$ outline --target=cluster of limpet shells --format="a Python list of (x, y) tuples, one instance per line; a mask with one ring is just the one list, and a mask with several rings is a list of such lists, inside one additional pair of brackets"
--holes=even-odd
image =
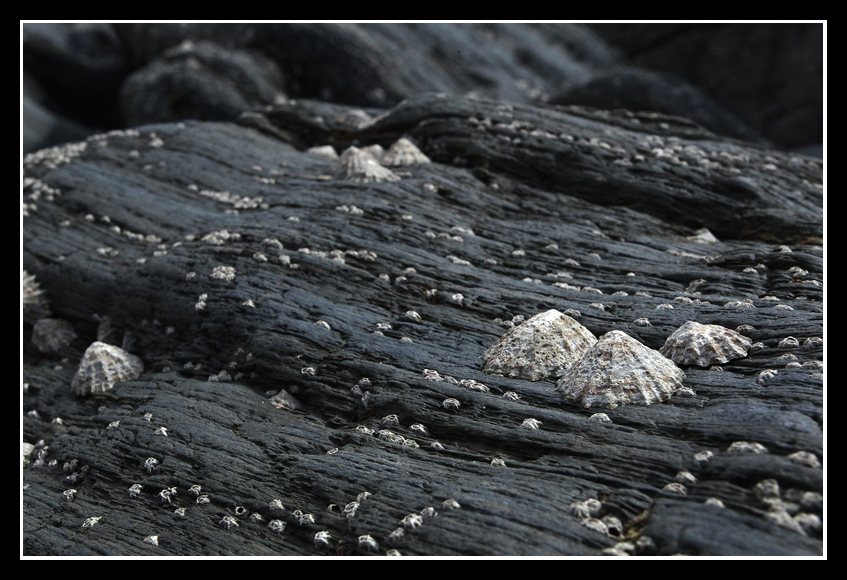
[(706, 367), (716, 364), (723, 364), (735, 359), (746, 357), (753, 340), (739, 333), (719, 325), (703, 324), (692, 321), (687, 321), (669, 336), (660, 351), (665, 356), (678, 364)]
[(565, 399), (576, 402), (587, 408), (594, 407), (612, 408), (626, 404), (638, 404), (647, 405), (667, 400), (681, 387), (685, 374), (670, 360), (621, 331), (613, 330), (603, 335), (580, 360), (572, 365), (559, 380), (557, 390), (561, 391)]
[(511, 329), (482, 354), (484, 372), (533, 381), (537, 381), (551, 376), (556, 377), (560, 376), (586, 352), (598, 340), (589, 330), (572, 318), (554, 309), (552, 309), (532, 317), (521, 324)]
[(346, 149), (340, 157), (339, 162), (340, 166), (339, 177), (351, 181), (361, 183), (369, 183), (400, 180), (400, 176), (391, 171), (388, 167), (400, 167), (421, 164), (430, 163), (430, 159), (408, 139), (401, 138), (383, 153), (378, 145), (362, 148), (352, 146)]

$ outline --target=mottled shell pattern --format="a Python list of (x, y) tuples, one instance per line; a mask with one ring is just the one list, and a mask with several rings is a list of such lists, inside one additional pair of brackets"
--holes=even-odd
[(664, 356), (681, 365), (696, 365), (702, 367), (707, 367), (716, 364), (723, 364), (735, 359), (746, 357), (748, 351), (753, 341), (733, 330), (717, 325), (700, 324), (692, 321), (688, 321), (671, 334), (660, 351)]
[(559, 377), (588, 350), (598, 340), (589, 330), (572, 318), (552, 309), (534, 316), (510, 330), (482, 354), (484, 372), (535, 381), (551, 376)]
[(361, 183), (370, 183), (386, 181), (397, 181), (401, 179), (389, 169), (381, 165), (378, 159), (370, 152), (351, 146), (343, 152), (340, 158), (340, 168), (339, 177), (351, 181)]
[(571, 366), (561, 378), (557, 387), (568, 400), (580, 403), (585, 407), (602, 407), (611, 408), (627, 404), (651, 404), (666, 400), (681, 386), (685, 375), (674, 363), (656, 351), (647, 347), (623, 332), (615, 330), (604, 334), (580, 360)]
[(118, 347), (101, 342), (96, 341), (89, 346), (84, 354), (77, 371), (72, 381), (71, 389), (75, 394), (84, 396), (91, 394), (105, 393), (113, 388), (116, 382), (136, 379), (143, 371), (143, 362), (137, 357), (125, 351)]

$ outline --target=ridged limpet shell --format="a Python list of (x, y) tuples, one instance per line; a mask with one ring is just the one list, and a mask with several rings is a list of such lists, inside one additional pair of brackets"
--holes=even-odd
[(534, 316), (510, 330), (482, 354), (484, 361), (483, 372), (536, 381), (552, 376), (559, 377), (588, 350), (598, 340), (589, 330), (572, 318), (552, 309)]
[(666, 357), (681, 365), (696, 365), (702, 367), (707, 367), (716, 364), (723, 364), (735, 359), (746, 357), (753, 341), (733, 330), (718, 325), (702, 324), (692, 321), (687, 321), (669, 336), (660, 351)]
[(78, 395), (105, 393), (113, 388), (116, 382), (136, 379), (143, 371), (143, 363), (140, 358), (125, 351), (118, 347), (101, 342), (96, 341), (89, 346), (84, 354), (71, 385), (72, 392)]
[(381, 164), (387, 167), (407, 166), (421, 164), (429, 164), (430, 160), (419, 148), (406, 138), (402, 138), (393, 143), (381, 158)]
[(340, 178), (359, 183), (371, 183), (387, 181), (397, 181), (401, 179), (389, 169), (381, 165), (375, 156), (369, 152), (351, 145), (340, 157)]
[(629, 336), (623, 332), (615, 330), (604, 334), (591, 349), (561, 377), (558, 387), (566, 399), (579, 403), (586, 407), (602, 407), (613, 408), (619, 405), (636, 404), (646, 405), (667, 400), (681, 385), (685, 375), (673, 362)]

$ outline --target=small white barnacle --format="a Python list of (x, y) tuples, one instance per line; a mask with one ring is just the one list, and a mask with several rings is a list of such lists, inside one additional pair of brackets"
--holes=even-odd
[(280, 533), (285, 530), (286, 526), (285, 522), (279, 519), (274, 519), (269, 522), (267, 527), (273, 532)]
[(674, 363), (621, 331), (610, 331), (601, 337), (585, 354), (579, 361), (572, 365), (560, 379), (557, 388), (567, 400), (578, 402), (585, 407), (600, 406), (611, 408), (625, 404), (643, 404), (647, 405), (666, 400), (681, 386), (685, 375)]
[(315, 367), (307, 366), (309, 367), (305, 367), (301, 368), (301, 374), (311, 376), (313, 376), (317, 374)]
[(358, 183), (371, 183), (387, 181), (399, 181), (400, 177), (387, 168), (381, 165), (379, 161), (371, 152), (352, 146), (342, 153), (339, 161), (340, 165), (339, 178)]
[(349, 518), (353, 518), (356, 512), (360, 505), (359, 501), (352, 501), (345, 506), (342, 513), (345, 517)]
[(181, 517), (185, 517), (187, 515), (187, 511), (185, 507), (178, 507), (174, 512), (174, 514)]
[(506, 464), (504, 460), (500, 458), (493, 458), (490, 463), (491, 466), (500, 467), (506, 467)]
[(581, 519), (589, 518), (597, 514), (603, 506), (599, 500), (592, 498), (588, 498), (588, 499), (570, 504), (569, 509), (571, 514)]
[(195, 484), (191, 486), (188, 490), (189, 495), (191, 495), (195, 497), (198, 497), (201, 493), (201, 489), (202, 489), (200, 485)]
[(454, 398), (446, 398), (442, 403), (443, 408), (450, 410), (458, 410), (460, 406), (460, 402)]
[(709, 450), (705, 450), (697, 453), (693, 456), (694, 459), (698, 464), (707, 462), (714, 456), (713, 452)]
[(509, 401), (517, 401), (521, 399), (520, 395), (519, 395), (513, 391), (508, 391), (504, 393), (503, 392), (502, 398)]
[(822, 529), (822, 522), (820, 518), (817, 514), (805, 513), (799, 513), (793, 516), (794, 520), (807, 535), (812, 535), (820, 533)]
[(268, 506), (271, 511), (282, 511), (285, 509), (283, 504), (281, 500), (279, 499), (275, 499), (270, 502)]
[(532, 418), (527, 418), (523, 420), (520, 426), (521, 429), (530, 430), (538, 430), (542, 422), (536, 419)]
[(327, 330), (331, 330), (331, 326), (326, 321), (322, 320), (319, 320), (314, 324)]
[(382, 157), (381, 162), (385, 167), (406, 166), (431, 163), (430, 160), (416, 145), (406, 138), (401, 138), (389, 147)]
[(656, 306), (656, 309), (673, 309), (673, 305), (668, 303), (663, 303)]
[(584, 526), (588, 528), (599, 532), (603, 534), (608, 534), (608, 528), (607, 524), (603, 521), (599, 519), (595, 518), (583, 518), (580, 523)]
[(171, 498), (176, 495), (176, 488), (164, 488), (159, 494), (160, 499), (162, 503), (171, 504)]
[(413, 513), (406, 516), (401, 520), (401, 523), (405, 528), (414, 529), (421, 526), (423, 523), (423, 518), (421, 515)]
[(473, 379), (464, 379), (459, 381), (459, 385), (472, 391), (488, 393), (491, 390), (488, 386)]
[(413, 310), (408, 310), (410, 311), (405, 312), (404, 316), (409, 320), (411, 320), (415, 322), (421, 322), (422, 320), (420, 314)]
[(460, 509), (461, 505), (454, 499), (450, 498), (445, 500), (441, 503), (442, 508), (451, 510), (454, 509)]
[(460, 293), (453, 293), (450, 298), (451, 302), (460, 306), (464, 305), (463, 304), (464, 296)]
[(754, 342), (750, 347), (748, 352), (751, 353), (759, 352), (767, 349), (768, 348), (764, 343), (760, 342)]
[(724, 304), (724, 308), (756, 308), (751, 299), (745, 299), (740, 301), (731, 301)]
[(444, 449), (443, 445), (439, 442), (437, 441), (433, 441), (430, 443), (430, 447), (440, 450), (444, 450)]
[(779, 485), (776, 479), (770, 478), (758, 482), (754, 486), (752, 490), (755, 496), (761, 501), (767, 498), (780, 498), (780, 490)]
[(96, 516), (94, 517), (90, 517), (85, 520), (81, 526), (81, 528), (86, 530), (90, 529), (102, 519), (102, 516)]
[(304, 513), (299, 510), (295, 510), (292, 515), (297, 519), (298, 525), (302, 526), (308, 524), (314, 524), (315, 520), (313, 514), (308, 513)]
[(735, 441), (725, 450), (729, 453), (753, 453), (757, 454), (768, 453), (768, 449), (759, 443), (757, 442)]
[(805, 340), (802, 346), (804, 350), (812, 350), (816, 348), (822, 348), (823, 344), (823, 338), (815, 336), (814, 337), (810, 337)]
[(314, 537), (314, 544), (316, 549), (322, 549), (326, 548), (330, 546), (331, 535), (329, 531), (323, 530), (317, 532)]
[(421, 434), (425, 436), (429, 436), (429, 432), (428, 429), (422, 424), (418, 423), (410, 425), (410, 430), (414, 431)]
[(196, 303), (195, 304), (195, 310), (199, 311), (205, 309), (207, 303), (208, 295), (209, 294), (205, 293), (200, 294)]
[(674, 479), (678, 483), (690, 485), (694, 484), (697, 480), (694, 475), (687, 471), (678, 471)]
[(159, 471), (160, 467), (160, 462), (155, 458), (151, 457), (144, 460), (144, 467), (148, 473), (154, 473)]
[(672, 482), (667, 484), (663, 488), (663, 492), (670, 493), (676, 495), (687, 495), (687, 488), (682, 484), (678, 482)]
[(798, 451), (787, 456), (787, 458), (795, 464), (802, 465), (813, 468), (820, 468), (821, 464), (817, 456), (813, 453), (806, 451)]
[(444, 380), (437, 371), (430, 369), (424, 369), (422, 374), (426, 380), (436, 381), (440, 382)]
[(604, 423), (613, 423), (609, 416), (605, 413), (593, 413), (588, 419), (595, 422)]
[(230, 529), (234, 526), (239, 527), (238, 522), (234, 516), (226, 515), (220, 520), (219, 524), (226, 529)]
[(132, 380), (140, 376), (144, 368), (141, 359), (117, 347), (96, 340), (88, 348), (84, 354), (71, 385), (72, 392), (77, 395), (102, 394), (112, 389), (117, 382)]
[(198, 505), (202, 505), (209, 504), (211, 501), (209, 496), (205, 494), (201, 495), (200, 495), (196, 498), (196, 502)]
[(723, 364), (735, 359), (746, 357), (752, 340), (737, 332), (718, 325), (702, 324), (692, 321), (687, 321), (669, 336), (659, 352), (676, 363), (684, 365), (694, 365), (705, 367), (715, 364)]
[(552, 309), (534, 316), (510, 330), (483, 353), (483, 372), (535, 381), (551, 376), (559, 377), (588, 350), (597, 340), (591, 332), (572, 318), (556, 310)]
[(163, 426), (160, 426), (155, 430), (154, 435), (164, 436), (168, 436), (167, 428)]
[(399, 425), (399, 417), (395, 414), (391, 414), (382, 418), (379, 422), (383, 425)]
[(403, 527), (398, 527), (390, 533), (387, 537), (387, 541), (392, 544), (398, 543), (405, 535), (405, 531)]
[(107, 426), (107, 430), (114, 430), (120, 427), (120, 421), (112, 421), (114, 422), (110, 422)]
[(362, 535), (358, 537), (358, 546), (369, 551), (374, 551), (378, 550), (379, 546), (377, 542), (369, 535)]
[(150, 544), (154, 546), (158, 546), (158, 535), (147, 535), (143, 540), (144, 543)]
[(134, 484), (128, 489), (128, 494), (130, 498), (135, 498), (139, 496), (142, 490), (143, 486), (140, 484)]
[(434, 517), (438, 515), (437, 512), (434, 507), (430, 506), (426, 508), (424, 508), (421, 512), (421, 516), (424, 518), (429, 518)]
[(778, 370), (774, 369), (766, 369), (758, 374), (757, 379), (757, 383), (761, 385), (765, 385), (769, 380), (778, 375)]
[(778, 348), (799, 348), (799, 341), (794, 337), (790, 336), (781, 340), (778, 344)]
[(227, 281), (231, 281), (235, 279), (236, 275), (235, 267), (229, 266), (220, 265), (214, 267), (209, 277), (215, 279), (219, 279)]
[(633, 319), (633, 324), (637, 326), (647, 327), (651, 327), (652, 325), (649, 320), (650, 319), (644, 318), (638, 318), (634, 320)]
[(708, 497), (704, 502), (705, 505), (709, 505), (714, 506), (720, 508), (725, 508), (723, 501), (718, 498), (714, 497)]
[(374, 430), (363, 425), (358, 425), (354, 430), (359, 433), (366, 435), (372, 435), (374, 434)]
[(76, 494), (78, 493), (76, 489), (68, 489), (63, 492), (63, 495), (66, 501), (72, 502), (75, 498)]

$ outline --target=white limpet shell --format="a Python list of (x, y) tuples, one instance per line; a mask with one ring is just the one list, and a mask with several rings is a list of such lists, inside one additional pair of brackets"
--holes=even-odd
[(589, 330), (572, 318), (554, 309), (536, 315), (508, 331), (493, 345), (484, 352), (481, 358), (485, 360), (483, 367), (483, 372), (534, 381), (538, 381), (549, 376), (559, 377), (589, 349), (598, 341)]
[(621, 331), (614, 330), (604, 334), (590, 350), (561, 377), (557, 389), (561, 391), (566, 399), (580, 403), (585, 407), (602, 407), (613, 408), (619, 405), (634, 404), (647, 405), (666, 400), (681, 386), (685, 375), (673, 362)]
[(318, 155), (333, 159), (338, 159), (338, 155), (334, 148), (330, 145), (323, 146), (318, 146), (312, 147), (306, 150), (306, 153), (314, 155)]
[(405, 166), (431, 163), (430, 159), (416, 146), (412, 142), (405, 138), (401, 138), (392, 145), (388, 149), (381, 158), (381, 163), (388, 167)]
[(735, 359), (746, 357), (753, 340), (733, 330), (718, 325), (702, 324), (692, 321), (687, 321), (669, 336), (660, 351), (666, 357), (681, 365), (696, 365), (702, 367), (707, 367), (716, 364), (723, 364)]
[(399, 181), (400, 177), (395, 174), (389, 169), (381, 165), (375, 156), (369, 152), (351, 145), (340, 157), (340, 170), (339, 177), (351, 181), (361, 183), (370, 183), (386, 181)]
[(125, 351), (118, 347), (101, 342), (95, 341), (88, 348), (84, 354), (71, 385), (72, 392), (78, 395), (84, 395), (104, 393), (112, 389), (116, 382), (136, 379), (143, 371), (143, 363), (140, 358)]

